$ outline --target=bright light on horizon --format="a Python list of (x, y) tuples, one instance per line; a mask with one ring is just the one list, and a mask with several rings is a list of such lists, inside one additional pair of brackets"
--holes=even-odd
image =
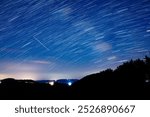
[(68, 86), (71, 86), (72, 84), (72, 82), (68, 82)]
[(54, 85), (54, 82), (52, 81), (48, 83), (52, 86)]

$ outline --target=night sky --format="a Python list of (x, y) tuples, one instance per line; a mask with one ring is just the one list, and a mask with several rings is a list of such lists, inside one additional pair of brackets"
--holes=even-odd
[(47, 79), (82, 78), (83, 76), (109, 68), (114, 68), (126, 61), (131, 59), (144, 58), (150, 49), (150, 0), (0, 0), (0, 79), (10, 77), (21, 79)]

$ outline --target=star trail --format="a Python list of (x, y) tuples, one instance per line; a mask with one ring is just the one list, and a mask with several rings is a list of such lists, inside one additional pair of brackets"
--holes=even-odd
[(45, 79), (78, 78), (82, 78), (83, 76), (109, 68), (114, 68), (126, 61), (133, 59), (142, 58), (149, 53), (150, 47), (150, 0), (74, 0), (5, 0), (1, 0), (0, 3), (0, 79), (10, 77), (24, 79)]

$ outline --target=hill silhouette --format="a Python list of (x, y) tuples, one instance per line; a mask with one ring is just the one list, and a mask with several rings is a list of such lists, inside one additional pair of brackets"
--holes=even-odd
[(150, 93), (149, 95), (150, 89), (150, 59), (147, 55), (143, 60), (138, 59), (136, 60), (131, 60), (122, 64), (122, 65), (118, 66), (115, 70), (109, 69), (106, 70), (95, 74), (93, 74), (86, 76), (80, 80), (77, 81), (70, 86), (64, 83), (59, 82), (55, 82), (53, 86), (48, 83), (37, 82), (32, 80), (17, 80), (10, 78), (6, 78), (8, 79), (1, 80), (0, 87), (0, 95), (1, 93), (0, 99), (114, 99), (112, 100), (117, 99), (121, 100), (124, 99), (150, 99)]

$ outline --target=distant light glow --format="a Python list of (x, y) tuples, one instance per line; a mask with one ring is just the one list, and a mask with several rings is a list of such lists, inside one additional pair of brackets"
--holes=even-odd
[(49, 82), (49, 83), (52, 87), (54, 84), (54, 82)]
[(68, 86), (71, 86), (72, 84), (72, 82), (68, 82)]
[(146, 83), (150, 82), (150, 80), (145, 80)]

